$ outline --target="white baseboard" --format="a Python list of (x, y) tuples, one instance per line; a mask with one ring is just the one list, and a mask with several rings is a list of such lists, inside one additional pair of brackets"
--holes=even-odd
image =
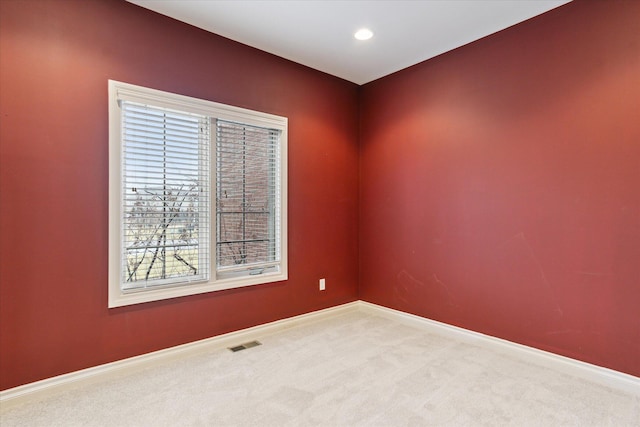
[(357, 310), (391, 319), (458, 340), (507, 352), (535, 364), (540, 365), (619, 390), (640, 395), (640, 378), (548, 352), (410, 314), (362, 301), (350, 303), (265, 324), (174, 347), (89, 368), (27, 384), (0, 392), (0, 404), (4, 408), (52, 393), (102, 380), (127, 371), (140, 369), (201, 352), (235, 345), (289, 328), (314, 322), (338, 315)]
[(25, 402), (32, 399), (43, 397), (50, 393), (56, 393), (69, 388), (80, 386), (103, 380), (111, 376), (125, 372), (149, 367), (158, 364), (204, 351), (217, 349), (236, 345), (262, 337), (289, 328), (314, 322), (350, 311), (357, 310), (358, 301), (345, 304), (241, 330), (169, 348), (109, 363), (53, 377), (5, 390), (0, 392), (0, 404), (4, 408)]
[(508, 353), (533, 364), (539, 365), (615, 389), (634, 394), (640, 396), (640, 378), (620, 372), (524, 345), (432, 320), (415, 315), (359, 300), (358, 307), (362, 311), (398, 321), (415, 327), (462, 341)]

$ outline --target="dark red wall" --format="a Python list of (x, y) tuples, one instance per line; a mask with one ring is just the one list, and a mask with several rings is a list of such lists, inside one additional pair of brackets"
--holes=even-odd
[[(0, 185), (0, 390), (48, 377), (355, 300), (357, 296), (358, 266), (357, 212), (358, 194), (357, 159), (358, 153), (357, 86), (170, 19), (122, 1), (0, 1)], [(278, 283), (107, 310), (108, 154), (107, 79), (113, 79), (289, 117), (289, 281)], [(318, 278), (327, 278), (327, 291), (318, 292)]]
[(640, 376), (640, 24), (640, 1), (576, 1), (514, 27), (364, 86), (361, 91), (360, 295), (361, 299)]

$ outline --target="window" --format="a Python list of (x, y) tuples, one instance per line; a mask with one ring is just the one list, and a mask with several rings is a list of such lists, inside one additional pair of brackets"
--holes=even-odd
[(287, 122), (286, 118), (113, 81), (109, 81), (110, 157), (109, 174), (109, 307), (113, 307), (231, 288), (287, 280), (286, 215), (286, 164)]
[(279, 205), (276, 201), (278, 192), (277, 141), (280, 133), (271, 129), (218, 120), (216, 131), (216, 265), (219, 277), (232, 277), (245, 274), (259, 274), (276, 269), (280, 259), (277, 238), (279, 231)]

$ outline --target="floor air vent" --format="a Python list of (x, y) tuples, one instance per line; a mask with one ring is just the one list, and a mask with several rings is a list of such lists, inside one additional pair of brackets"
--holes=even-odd
[(262, 344), (258, 341), (252, 341), (237, 346), (231, 347), (228, 348), (233, 352), (236, 352), (254, 347), (261, 345)]

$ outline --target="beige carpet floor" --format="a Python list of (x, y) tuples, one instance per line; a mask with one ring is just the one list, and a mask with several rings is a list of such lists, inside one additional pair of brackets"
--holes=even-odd
[(422, 426), (640, 426), (640, 395), (615, 390), (520, 360), (511, 355), (427, 332), (389, 319), (354, 311), (259, 338), (263, 345), (234, 353), (224, 349), (215, 349), (64, 392), (24, 404), (8, 406), (0, 411), (0, 426)]

